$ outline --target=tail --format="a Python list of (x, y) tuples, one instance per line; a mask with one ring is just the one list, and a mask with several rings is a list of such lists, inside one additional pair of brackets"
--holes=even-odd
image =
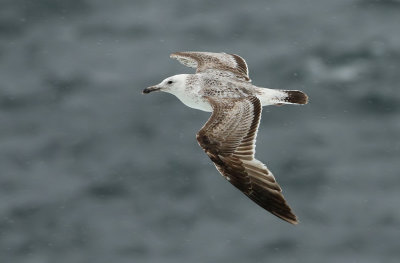
[(256, 96), (260, 99), (262, 106), (272, 105), (293, 104), (307, 104), (308, 100), (308, 96), (304, 93), (300, 91), (296, 90), (283, 90), (263, 88), (257, 88), (256, 90), (260, 96)]
[(286, 97), (283, 98), (284, 101), (281, 103), (285, 104), (287, 103), (294, 104), (307, 104), (308, 102), (308, 96), (304, 93), (300, 91), (296, 90), (280, 90), (286, 94)]

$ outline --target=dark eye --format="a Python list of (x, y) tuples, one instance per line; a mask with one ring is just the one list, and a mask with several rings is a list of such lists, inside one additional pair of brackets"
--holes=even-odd
[(174, 81), (170, 80), (166, 83), (168, 84), (172, 84), (173, 82)]

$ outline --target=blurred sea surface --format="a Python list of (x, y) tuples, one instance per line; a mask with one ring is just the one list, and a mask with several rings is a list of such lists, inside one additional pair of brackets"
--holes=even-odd
[[(0, 262), (64, 263), (78, 262), (399, 262), (400, 256), (400, 91), (400, 2), (394, 0), (282, 1), (180, 1), (35, 0), (0, 0)], [(169, 94), (141, 95), (141, 89), (156, 84), (169, 75), (194, 72), (169, 58), (169, 53), (189, 50), (237, 53), (246, 59), (254, 85), (272, 88), (303, 90), (310, 96), (310, 104), (302, 106), (265, 107), (257, 141), (257, 155), (274, 173), (289, 203), (300, 218), (300, 225), (293, 226), (279, 220), (256, 205), (223, 179), (197, 144), (195, 134), (209, 117), (209, 113), (189, 109)]]

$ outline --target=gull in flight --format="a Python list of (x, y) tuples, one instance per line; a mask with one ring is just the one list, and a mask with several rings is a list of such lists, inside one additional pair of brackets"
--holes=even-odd
[(196, 74), (179, 74), (167, 78), (157, 85), (144, 89), (142, 93), (146, 94), (155, 91), (161, 91), (173, 94), (187, 106), (196, 109), (213, 113), (210, 118), (197, 134), (197, 141), (222, 175), (228, 181), (261, 207), (278, 217), (292, 224), (298, 224), (297, 218), (282, 194), (282, 190), (269, 169), (261, 162), (255, 158), (255, 143), (261, 117), (262, 107), (269, 105), (296, 104), (307, 104), (308, 98), (305, 93), (295, 90), (278, 90), (259, 87), (252, 85), (245, 60), (236, 54), (201, 52), (175, 52), (170, 57), (176, 59), (184, 65), (189, 67), (196, 68)]

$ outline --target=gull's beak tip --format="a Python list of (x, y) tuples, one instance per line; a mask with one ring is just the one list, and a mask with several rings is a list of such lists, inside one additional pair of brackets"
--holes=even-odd
[(142, 92), (142, 94), (147, 94), (151, 92), (160, 90), (160, 88), (156, 86), (152, 86), (152, 87), (145, 88)]

